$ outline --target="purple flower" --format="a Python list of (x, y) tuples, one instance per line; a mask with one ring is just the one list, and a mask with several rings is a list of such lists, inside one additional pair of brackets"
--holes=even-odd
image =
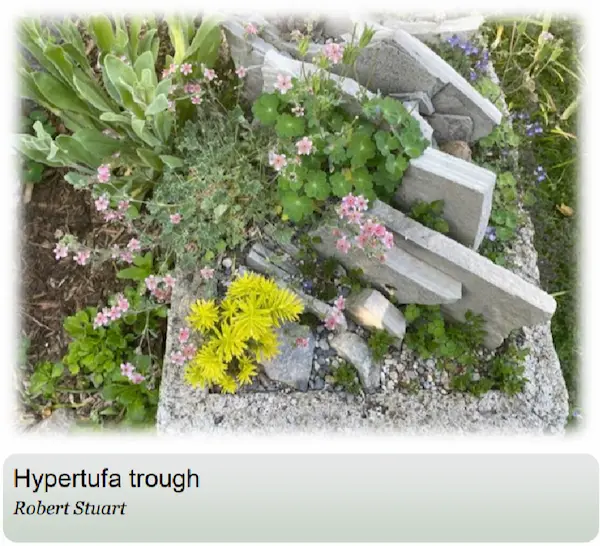
[(477, 80), (478, 76), (475, 70), (471, 69), (469, 72), (469, 77), (470, 81), (474, 81)]
[(449, 38), (446, 40), (449, 45), (454, 48), (460, 45), (460, 39), (457, 35), (453, 35), (453, 36)]
[(538, 135), (543, 133), (543, 128), (541, 124), (542, 123), (535, 121), (537, 122), (531, 123), (526, 125), (526, 132), (527, 136), (534, 137), (532, 136)]
[(488, 226), (485, 233), (486, 237), (491, 241), (495, 241), (496, 239), (496, 228), (492, 226)]
[(538, 183), (543, 181), (547, 178), (547, 174), (545, 170), (542, 166), (538, 166), (535, 170), (534, 172), (534, 176), (535, 176)]

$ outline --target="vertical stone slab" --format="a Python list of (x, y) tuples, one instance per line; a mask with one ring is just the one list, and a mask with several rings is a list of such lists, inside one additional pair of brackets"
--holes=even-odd
[(396, 195), (396, 201), (402, 210), (408, 212), (412, 204), (419, 200), (429, 202), (444, 199), (444, 219), (448, 222), (450, 229), (449, 236), (471, 248), (477, 249), (483, 239), (490, 215), (496, 178), (495, 173), (471, 163), (432, 148), (427, 148), (421, 156), (411, 160)]
[(462, 300), (442, 305), (442, 309), (455, 320), (463, 321), (466, 311), (470, 310), (477, 314), (482, 314), (486, 322), (485, 326), (487, 333), (485, 343), (488, 348), (497, 348), (513, 330), (526, 326), (531, 326), (548, 323), (556, 310), (556, 301), (547, 293), (513, 273), (451, 239), (422, 225), (382, 202), (377, 200), (368, 214), (379, 219), (390, 230), (394, 232), (396, 245), (416, 258), (460, 281), (463, 287)]

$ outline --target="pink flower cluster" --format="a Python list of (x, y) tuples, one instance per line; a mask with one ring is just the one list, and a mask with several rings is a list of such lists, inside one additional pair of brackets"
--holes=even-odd
[(95, 202), (96, 210), (103, 213), (104, 221), (109, 222), (121, 221), (125, 219), (125, 216), (129, 208), (129, 200), (120, 200), (116, 209), (110, 209), (110, 203), (106, 195), (101, 195)]
[(277, 81), (273, 86), (283, 95), (287, 93), (287, 91), (291, 90), (293, 86), (291, 79), (291, 76), (286, 76), (278, 73), (277, 77)]
[(247, 74), (247, 70), (244, 66), (240, 66), (235, 72), (238, 77), (238, 78), (243, 79)]
[(188, 94), (196, 95), (201, 93), (202, 89), (201, 84), (200, 84), (196, 82), (188, 82), (190, 83), (186, 83), (183, 87), (184, 92)]
[(325, 319), (324, 323), (325, 327), (329, 330), (335, 330), (337, 326), (343, 322), (343, 311), (345, 308), (345, 301), (344, 297), (340, 295), (335, 301), (331, 312)]
[(272, 166), (275, 171), (279, 172), (284, 169), (287, 165), (288, 162), (285, 154), (278, 154), (274, 152), (269, 152), (269, 165)]
[(127, 362), (120, 365), (121, 375), (128, 378), (133, 384), (139, 384), (143, 382), (146, 378), (140, 373), (135, 371), (135, 368), (131, 363)]
[(173, 287), (175, 286), (175, 280), (170, 274), (163, 277), (159, 277), (151, 275), (145, 279), (145, 285), (152, 295), (161, 303), (170, 301)]
[(256, 25), (252, 23), (247, 23), (244, 30), (247, 35), (257, 35), (258, 33), (258, 29)]
[(101, 312), (98, 312), (95, 318), (93, 327), (95, 329), (109, 325), (113, 321), (120, 319), (129, 309), (130, 305), (127, 299), (122, 294), (118, 294), (116, 303), (109, 308), (105, 307)]
[(297, 348), (307, 348), (309, 344), (309, 339), (307, 338), (300, 337), (296, 338), (295, 344)]
[(343, 198), (338, 211), (340, 218), (347, 222), (348, 227), (356, 233), (352, 241), (349, 239), (347, 234), (343, 234), (337, 229), (332, 230), (335, 237), (339, 237), (336, 243), (336, 248), (343, 253), (348, 253), (352, 247), (353, 242), (359, 248), (371, 252), (379, 252), (378, 258), (381, 262), (385, 260), (384, 249), (389, 250), (394, 246), (394, 240), (393, 233), (389, 231), (382, 225), (370, 219), (364, 220), (364, 212), (368, 206), (368, 200), (362, 196), (354, 196), (351, 193)]
[[(74, 242), (73, 245), (65, 244), (64, 240), (58, 242), (53, 250), (57, 261), (62, 259), (68, 257), (70, 251), (74, 252), (73, 260), (79, 265), (86, 265), (91, 255), (91, 250), (81, 247), (78, 243)], [(75, 249), (71, 247), (75, 245)]]
[(179, 67), (178, 65), (172, 63), (168, 68), (163, 69), (162, 74), (162, 78), (164, 79), (176, 73)]
[(208, 280), (213, 278), (214, 276), (214, 269), (206, 267), (205, 267), (200, 270), (200, 274), (204, 280)]
[(313, 147), (313, 143), (312, 140), (305, 136), (300, 140), (295, 143), (296, 148), (299, 155), (310, 155)]
[(179, 365), (183, 365), (187, 361), (191, 360), (195, 356), (197, 349), (196, 345), (189, 342), (190, 334), (190, 329), (186, 327), (179, 330), (178, 339), (179, 346), (177, 351), (171, 351), (170, 358), (172, 363)]
[(109, 182), (111, 175), (110, 169), (110, 165), (108, 164), (101, 164), (97, 169), (97, 176), (98, 182), (102, 183), (106, 183)]
[(327, 59), (331, 61), (333, 64), (337, 64), (341, 62), (343, 57), (344, 50), (344, 46), (342, 44), (332, 43), (327, 43), (324, 47), (323, 51)]

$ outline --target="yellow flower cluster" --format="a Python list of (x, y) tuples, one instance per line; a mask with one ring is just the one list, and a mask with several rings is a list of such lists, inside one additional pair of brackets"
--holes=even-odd
[(257, 373), (257, 364), (273, 358), (279, 353), (278, 339), (275, 330), (286, 322), (296, 321), (303, 310), (302, 302), (290, 291), (279, 288), (276, 283), (257, 274), (248, 272), (232, 282), (224, 299), (218, 304), (213, 300), (199, 300), (192, 304), (187, 319), (191, 327), (203, 334), (204, 342), (201, 348), (185, 369), (185, 378), (192, 386), (204, 388), (218, 385), (223, 393), (234, 393), (240, 385), (250, 384)]

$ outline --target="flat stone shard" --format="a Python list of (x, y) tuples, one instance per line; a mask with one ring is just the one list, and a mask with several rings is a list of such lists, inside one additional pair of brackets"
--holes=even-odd
[(58, 408), (57, 410), (53, 411), (51, 415), (27, 429), (27, 434), (42, 435), (64, 435), (75, 432), (77, 428), (76, 423), (76, 416), (73, 410), (66, 408)]
[(385, 296), (378, 291), (371, 289), (365, 289), (357, 295), (349, 297), (346, 302), (346, 311), (355, 322), (368, 329), (384, 330), (396, 338), (401, 341), (404, 337), (406, 329), (406, 321), (401, 311), (394, 306)]
[(469, 116), (445, 114), (434, 114), (426, 118), (426, 120), (433, 130), (433, 134), (437, 142), (458, 141), (471, 141), (473, 133), (473, 121)]
[(373, 360), (370, 349), (360, 336), (351, 332), (347, 332), (336, 336), (330, 342), (330, 346), (345, 360), (349, 362), (356, 368), (362, 385), (365, 391), (369, 392), (379, 387), (380, 383), (380, 372), (379, 367)]
[(428, 202), (444, 200), (444, 219), (448, 222), (450, 229), (449, 236), (469, 247), (477, 249), (483, 239), (490, 215), (496, 176), (493, 172), (435, 149), (427, 148), (421, 156), (411, 160), (396, 195), (396, 202), (405, 212), (409, 211), (412, 204), (419, 200)]
[(368, 257), (362, 250), (352, 249), (347, 255), (336, 249), (336, 238), (326, 226), (321, 226), (310, 235), (320, 237), (321, 242), (314, 244), (315, 248), (322, 254), (328, 257), (334, 257), (348, 268), (361, 268), (364, 278), (384, 292), (392, 291), (399, 303), (419, 303), (427, 305), (456, 302), (462, 297), (461, 283), (438, 269), (427, 264), (396, 246), (387, 252), (385, 263), (381, 263), (375, 259)]
[(487, 334), (485, 344), (488, 348), (497, 348), (513, 330), (526, 326), (538, 325), (550, 321), (556, 309), (556, 301), (547, 293), (513, 273), (495, 264), (486, 258), (445, 236), (422, 225), (382, 202), (377, 200), (368, 214), (379, 219), (387, 228), (396, 234), (395, 243), (408, 253), (431, 266), (442, 270), (462, 283), (463, 289), (462, 300), (452, 303), (442, 304), (442, 309), (455, 320), (463, 321), (465, 313), (469, 310), (483, 315)]
[[(280, 354), (274, 358), (262, 364), (266, 375), (272, 380), (281, 382), (301, 391), (307, 391), (312, 367), (315, 339), (309, 327), (305, 325), (295, 324), (288, 324), (278, 330)], [(308, 347), (295, 345), (298, 338), (308, 338)]]

